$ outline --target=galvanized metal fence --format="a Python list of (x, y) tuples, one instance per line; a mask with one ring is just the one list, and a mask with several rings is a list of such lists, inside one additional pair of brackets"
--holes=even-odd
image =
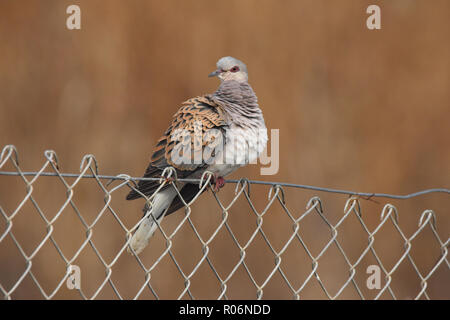
[[(288, 289), (292, 298), (301, 299), (306, 287), (314, 282), (329, 300), (340, 298), (346, 289), (352, 288), (357, 298), (367, 299), (367, 273), (361, 269), (362, 261), (370, 256), (379, 272), (382, 280), (373, 298), (398, 299), (392, 281), (401, 272), (401, 265), (409, 264), (418, 280), (418, 285), (407, 297), (415, 299), (450, 299), (450, 265), (448, 260), (449, 230), (444, 224), (438, 233), (437, 224), (437, 214), (431, 209), (423, 210), (414, 232), (408, 234), (400, 225), (398, 208), (390, 203), (380, 205), (380, 219), (374, 228), (367, 225), (367, 217), (362, 214), (362, 202), (371, 199), (409, 199), (429, 193), (440, 193), (447, 198), (450, 193), (449, 189), (431, 189), (404, 196), (384, 194), (361, 193), (308, 186), (272, 182), (252, 181), (245, 179), (227, 181), (235, 184), (234, 197), (226, 205), (213, 190), (206, 196), (214, 198), (218, 206), (219, 221), (208, 237), (202, 236), (192, 218), (194, 213), (192, 207), (204, 189), (209, 187), (213, 175), (206, 173), (199, 181), (199, 192), (193, 200), (185, 204), (184, 216), (171, 231), (166, 230), (163, 223), (157, 225), (163, 237), (163, 250), (149, 263), (139, 256), (127, 254), (127, 249), (130, 238), (140, 221), (129, 227), (111, 203), (114, 196), (120, 190), (133, 188), (138, 179), (125, 175), (107, 176), (98, 174), (97, 162), (93, 155), (86, 155), (82, 160), (79, 174), (61, 173), (55, 151), (45, 151), (45, 160), (41, 168), (34, 172), (24, 172), (19, 165), (18, 152), (14, 146), (10, 145), (3, 148), (0, 158), (0, 183), (8, 176), (21, 180), (20, 186), (24, 195), (18, 203), (9, 209), (4, 208), (6, 199), (0, 195), (0, 293), (5, 299), (28, 298), (27, 291), (22, 290), (20, 295), (15, 295), (27, 279), (36, 287), (41, 299), (58, 298), (58, 294), (68, 286), (75, 289), (83, 299), (97, 299), (106, 288), (113, 291), (113, 296), (120, 299), (143, 298), (145, 293), (151, 292), (151, 298), (160, 298), (154, 283), (154, 271), (163, 259), (169, 259), (175, 268), (169, 277), (181, 277), (183, 284), (180, 291), (167, 298), (195, 298), (191, 283), (193, 278), (203, 271), (205, 266), (212, 272), (219, 292), (206, 298), (215, 299), (228, 299), (230, 294), (229, 284), (240, 268), (247, 275), (256, 299), (262, 299), (269, 282), (276, 276)], [(337, 222), (332, 223), (323, 210), (323, 202), (319, 196), (311, 197), (304, 208), (295, 208), (295, 213), (286, 205), (285, 190), (294, 188), (300, 192), (305, 189), (333, 194), (349, 194)], [(68, 255), (54, 237), (57, 223), (67, 208), (72, 208), (85, 230), (85, 238), (74, 254)], [(88, 249), (93, 251), (105, 272), (95, 291), (89, 294), (76, 283), (75, 273), (80, 255)], [(50, 289), (43, 286), (42, 281), (34, 270), (34, 263), (43, 246), (53, 246), (57, 252), (57, 259), (65, 265), (65, 273), (56, 280), (56, 285)], [(74, 201), (75, 187), (83, 180), (88, 180), (98, 188), (103, 196), (104, 204), (91, 221), (85, 220), (85, 214)], [(65, 200), (55, 213), (50, 214), (34, 199), (38, 179), (57, 179), (65, 192)], [(175, 241), (183, 241), (175, 237), (180, 229), (188, 226), (199, 243), (201, 252), (198, 261), (189, 269), (183, 267), (173, 249)], [(43, 237), (32, 247), (24, 248), (21, 241), (17, 235), (20, 231), (18, 217), (29, 213), (26, 207), (32, 205), (43, 222)], [(119, 249), (111, 256), (106, 257), (93, 239), (93, 235), (106, 215), (111, 215), (123, 234), (108, 234), (109, 237), (124, 239)], [(245, 200), (256, 224), (247, 241), (239, 240), (229, 222), (229, 212), (240, 198)], [(374, 246), (375, 240), (386, 225), (391, 225), (396, 236), (402, 244), (401, 254), (393, 265), (388, 266)], [(127, 278), (137, 277), (143, 281), (132, 296), (123, 296), (120, 287), (114, 279), (114, 266), (124, 257), (137, 263), (141, 273), (121, 275)], [(290, 221), (290, 228), (280, 231), (288, 236), (282, 247), (274, 245), (263, 227), (265, 220), (276, 203)], [(345, 275), (345, 281), (332, 292), (321, 273), (320, 268), (323, 258), (332, 247), (343, 260), (345, 267), (338, 271)], [(273, 258), (263, 263), (270, 264), (270, 272), (261, 279), (257, 279), (248, 264), (247, 253), (256, 237), (260, 237)], [(225, 232), (232, 240), (227, 251), (238, 253), (239, 258), (226, 273), (222, 271), (211, 257), (213, 248), (211, 244), (220, 232)], [(411, 252), (417, 238), (425, 230), (431, 230), (435, 260), (427, 270), (419, 268)], [(315, 215), (330, 233), (328, 239), (318, 252), (310, 249), (311, 245), (303, 236), (302, 227), (306, 218)], [(349, 256), (339, 237), (341, 225), (351, 217), (356, 220), (359, 232), (363, 232), (365, 241), (358, 244), (362, 249), (356, 256)], [(294, 244), (305, 255), (309, 271), (295, 282), (286, 271), (287, 266), (285, 261), (286, 251)], [(257, 210), (250, 192), (250, 185), (265, 184), (268, 189), (268, 199), (262, 210)], [(429, 279), (438, 273), (446, 288), (442, 296), (432, 296), (429, 292)], [(160, 180), (161, 186), (169, 183), (176, 189), (174, 170), (167, 168)], [(23, 264), (20, 270), (10, 275), (1, 270), (9, 270), (6, 266), (15, 263), (18, 258)], [(449, 215), (449, 208), (439, 208), (443, 215)], [(56, 262), (47, 261), (49, 268)], [(90, 272), (84, 268), (83, 274)], [(166, 279), (158, 279), (161, 284)]]

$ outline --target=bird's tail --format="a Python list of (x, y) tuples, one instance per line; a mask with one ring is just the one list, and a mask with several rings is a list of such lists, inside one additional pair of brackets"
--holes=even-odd
[[(142, 221), (137, 230), (131, 238), (130, 245), (136, 254), (139, 254), (148, 244), (149, 240), (156, 230), (157, 228), (157, 223), (155, 222), (155, 218), (159, 224), (162, 220), (164, 211), (169, 207), (177, 193), (173, 187), (169, 187), (155, 195), (155, 197), (152, 202), (152, 205), (150, 211), (145, 212), (146, 218)], [(131, 252), (130, 247), (127, 251)]]

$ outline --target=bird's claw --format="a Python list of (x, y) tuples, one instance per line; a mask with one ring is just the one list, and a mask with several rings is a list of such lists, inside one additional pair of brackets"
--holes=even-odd
[(218, 192), (225, 184), (226, 183), (224, 178), (220, 176), (216, 177), (215, 176), (214, 183), (214, 192)]
[(163, 180), (165, 184), (169, 184), (173, 182), (174, 181), (176, 180), (172, 177), (164, 177), (164, 180)]

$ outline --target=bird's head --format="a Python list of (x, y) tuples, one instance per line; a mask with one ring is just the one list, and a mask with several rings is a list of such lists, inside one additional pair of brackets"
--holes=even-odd
[(208, 75), (211, 77), (217, 76), (221, 81), (225, 81), (234, 80), (240, 82), (246, 82), (248, 79), (247, 67), (243, 62), (233, 57), (227, 56), (222, 58), (218, 60), (217, 64), (217, 69)]

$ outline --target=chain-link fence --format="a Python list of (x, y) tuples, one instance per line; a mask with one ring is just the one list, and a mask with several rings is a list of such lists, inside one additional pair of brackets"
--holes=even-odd
[[(143, 253), (138, 256), (127, 252), (128, 243), (142, 216), (140, 209), (146, 201), (125, 201), (125, 195), (139, 179), (124, 175), (110, 176), (100, 175), (95, 157), (87, 154), (82, 160), (79, 174), (62, 173), (55, 151), (46, 151), (44, 165), (36, 172), (25, 172), (20, 168), (16, 147), (6, 146), (0, 158), (0, 291), (5, 299), (45, 299), (60, 298), (107, 299), (111, 298), (128, 299), (234, 299), (238, 298), (351, 299), (450, 299), (450, 266), (447, 255), (449, 242), (448, 207), (439, 207), (401, 214), (398, 208), (404, 203), (426, 195), (448, 198), (450, 189), (432, 189), (404, 196), (359, 193), (288, 184), (245, 180), (229, 180), (227, 186), (217, 194), (209, 187), (213, 175), (205, 174), (199, 181), (198, 195), (176, 213), (165, 218)], [(170, 184), (176, 189), (174, 170), (167, 169), (160, 181), (161, 185)], [(400, 204), (383, 203), (387, 198)], [(438, 230), (438, 218), (444, 221)]]

